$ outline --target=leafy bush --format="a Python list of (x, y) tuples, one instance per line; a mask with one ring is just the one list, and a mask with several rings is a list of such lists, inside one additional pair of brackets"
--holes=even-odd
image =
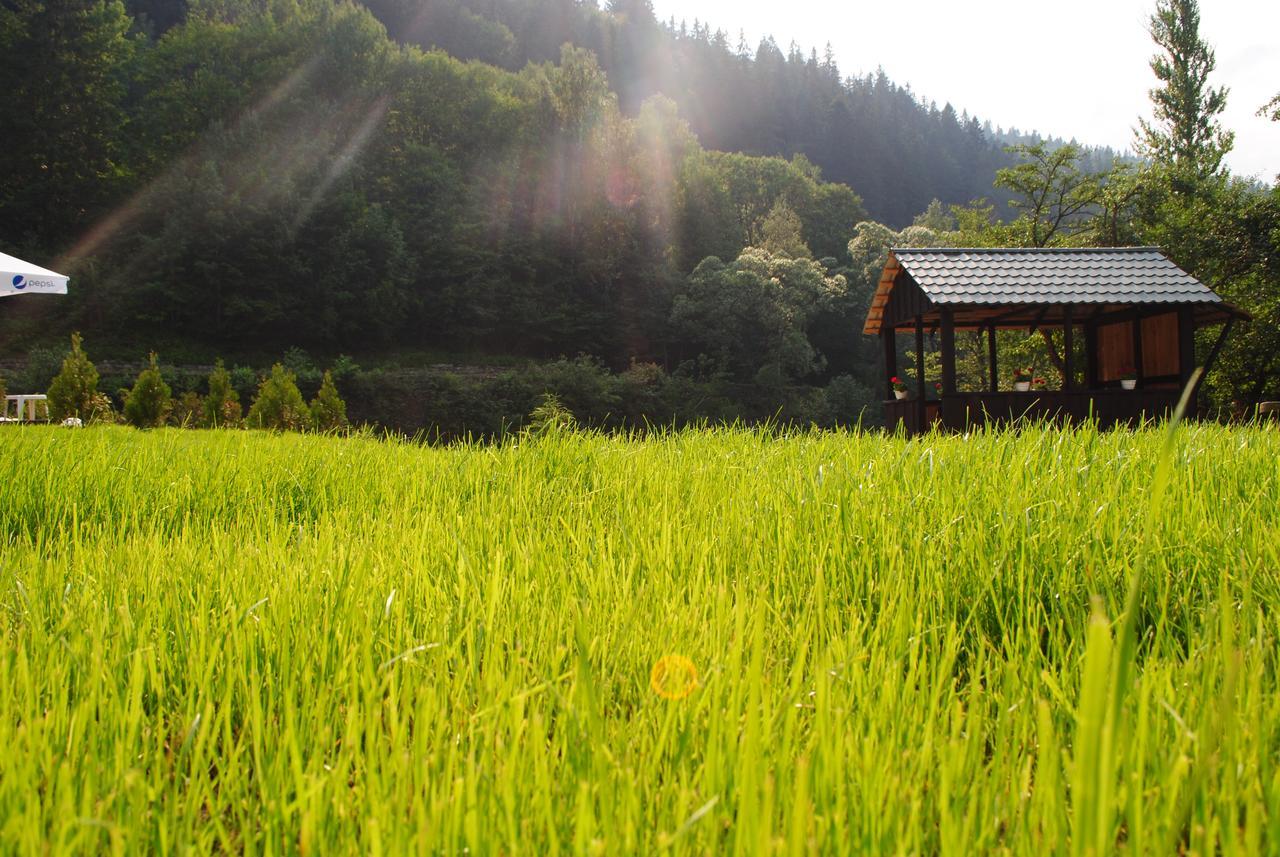
[(318, 431), (333, 431), (345, 428), (348, 424), (345, 403), (338, 393), (330, 372), (326, 371), (323, 375), (322, 382), (317, 395), (310, 405), (311, 422), (312, 428)]
[(565, 408), (554, 393), (545, 393), (539, 405), (531, 412), (527, 429), (533, 433), (540, 434), (552, 432), (574, 430), (577, 426), (577, 421), (572, 412)]
[(269, 376), (262, 380), (257, 395), (250, 408), (247, 420), (251, 428), (303, 431), (310, 427), (311, 418), (310, 413), (297, 386), (295, 376), (278, 363), (273, 366)]
[(874, 407), (875, 395), (869, 387), (848, 375), (841, 375), (832, 379), (824, 390), (827, 404), (836, 425), (868, 425), (877, 424), (880, 420), (880, 408)]
[(305, 388), (309, 390), (318, 388), (322, 380), (322, 372), (315, 364), (306, 350), (296, 347), (287, 350), (280, 362), (286, 371), (292, 374), (300, 389)]
[(82, 349), (82, 338), (78, 332), (71, 335), (72, 350), (63, 360), (61, 370), (51, 383), (47, 392), (50, 417), (55, 423), (70, 418), (77, 418), (86, 422), (103, 417), (104, 398), (109, 412), (109, 399), (99, 395), (97, 388), (99, 373)]
[(342, 354), (336, 358), (330, 371), (335, 381), (341, 382), (354, 376), (361, 371), (359, 364), (352, 358), (348, 355)]
[(171, 389), (165, 381), (157, 364), (157, 356), (153, 351), (149, 358), (149, 366), (140, 373), (124, 402), (124, 416), (128, 423), (138, 428), (154, 428), (164, 424), (172, 407)]
[(35, 347), (28, 352), (24, 371), (11, 378), (14, 390), (21, 392), (47, 391), (56, 376), (67, 353), (62, 347)]
[(173, 425), (186, 428), (197, 427), (204, 423), (204, 401), (196, 391), (187, 391), (173, 401), (173, 406), (168, 421)]
[(236, 365), (230, 371), (230, 381), (232, 388), (238, 393), (238, 401), (242, 402), (252, 398), (260, 382), (259, 372), (252, 367)]
[(222, 361), (218, 360), (208, 380), (208, 393), (203, 403), (203, 425), (210, 428), (239, 426), (242, 418), (242, 411), (239, 394), (234, 385), (231, 374), (225, 367)]

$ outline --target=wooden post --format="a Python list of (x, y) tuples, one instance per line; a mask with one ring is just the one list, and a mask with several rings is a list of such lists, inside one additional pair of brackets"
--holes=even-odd
[(1071, 305), (1066, 305), (1064, 309), (1063, 367), (1063, 392), (1070, 392), (1074, 385), (1074, 350), (1073, 327), (1073, 310)]
[(941, 333), (942, 395), (951, 396), (956, 393), (956, 358), (954, 316), (954, 312), (952, 308), (944, 306), (941, 310)]
[(894, 391), (891, 379), (897, 375), (897, 363), (896, 330), (891, 326), (885, 327), (882, 322), (881, 334), (885, 367), (886, 399), (894, 399)]
[(1096, 323), (1088, 322), (1084, 326), (1085, 340), (1086, 380), (1086, 387), (1090, 390), (1098, 389), (1100, 385), (1099, 374), (1098, 331)]
[(1178, 308), (1178, 336), (1179, 358), (1179, 373), (1181, 386), (1185, 388), (1190, 381), (1195, 368), (1194, 311), (1189, 307)]
[(988, 352), (990, 383), (990, 392), (994, 393), (998, 392), (997, 337), (996, 326), (994, 322), (988, 327)]
[(925, 371), (924, 348), (924, 331), (922, 315), (915, 315), (915, 327), (917, 374), (918, 387), (917, 404), (919, 419), (919, 431), (923, 432), (926, 428)]
[(1141, 389), (1145, 387), (1142, 346), (1142, 318), (1138, 317), (1130, 322), (1132, 334), (1133, 366), (1136, 378), (1136, 388)]

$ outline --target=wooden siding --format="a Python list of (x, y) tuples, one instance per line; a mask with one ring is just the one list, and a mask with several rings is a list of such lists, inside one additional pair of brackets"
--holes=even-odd
[(1098, 349), (1097, 376), (1099, 382), (1106, 383), (1120, 380), (1127, 369), (1131, 370), (1135, 368), (1132, 324), (1128, 321), (1101, 325), (1097, 329), (1097, 345)]
[(1146, 377), (1175, 377), (1180, 374), (1178, 333), (1178, 319), (1176, 311), (1142, 319), (1142, 330), (1143, 372)]

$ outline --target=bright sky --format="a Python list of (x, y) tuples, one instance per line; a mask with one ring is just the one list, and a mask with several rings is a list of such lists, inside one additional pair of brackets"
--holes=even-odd
[[(701, 20), (726, 31), (735, 46), (740, 28), (754, 48), (762, 35), (773, 35), (784, 53), (793, 39), (805, 50), (832, 44), (843, 74), (862, 74), (883, 66), (890, 79), (941, 105), (948, 102), (994, 124), (1121, 149), (1131, 148), (1138, 117), (1151, 114), (1147, 91), (1156, 83), (1147, 63), (1155, 49), (1146, 28), (1156, 0), (1074, 0), (1069, 4), (1027, 0), (983, 0), (961, 4), (952, 0), (905, 0), (870, 2), (837, 0), (653, 0), (659, 19)], [(1280, 3), (1273, 0), (1201, 0), (1201, 35), (1216, 51), (1217, 68), (1210, 80), (1230, 89), (1223, 124), (1236, 133), (1235, 151), (1227, 159), (1234, 172), (1272, 182), (1280, 171), (1280, 124), (1255, 115), (1257, 110), (1280, 90)]]

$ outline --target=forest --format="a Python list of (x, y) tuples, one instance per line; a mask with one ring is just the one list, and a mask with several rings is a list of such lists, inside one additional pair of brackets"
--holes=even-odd
[[(1231, 135), (1216, 123), (1226, 94), (1211, 86), (1212, 52), (1191, 27), (1155, 28), (1153, 110), (1132, 157), (996, 127), (947, 105), (939, 109), (879, 73), (845, 77), (831, 56), (765, 40), (755, 48), (700, 23), (658, 22), (646, 0), (613, 0), (606, 9), (582, 0), (189, 0), (6, 0), (0, 9), (0, 249), (57, 266), (74, 277), (66, 300), (8, 302), (0, 319), (0, 345), (10, 358), (57, 349), (75, 329), (103, 356), (133, 360), (156, 348), (168, 363), (267, 365), (287, 353), (329, 365), (345, 354), (389, 371), (348, 371), (345, 392), (381, 402), (370, 418), (420, 428), (434, 417), (397, 418), (396, 407), (418, 397), (391, 380), (397, 369), (435, 363), (523, 365), (522, 384), (574, 387), (581, 418), (776, 417), (828, 424), (856, 420), (882, 387), (876, 347), (858, 331), (888, 245), (1157, 245), (1256, 319), (1233, 339), (1205, 393), (1219, 407), (1280, 395), (1280, 191), (1231, 176), (1221, 163)], [(1195, 2), (1159, 0), (1152, 19), (1194, 24)], [(470, 400), (495, 397), (504, 380), (491, 373), (465, 391)], [(1014, 346), (1043, 359), (1053, 343), (1023, 336)], [(416, 382), (424, 390), (469, 386), (452, 376)], [(514, 415), (527, 414), (528, 391), (509, 398)], [(647, 410), (636, 390), (663, 404)]]

